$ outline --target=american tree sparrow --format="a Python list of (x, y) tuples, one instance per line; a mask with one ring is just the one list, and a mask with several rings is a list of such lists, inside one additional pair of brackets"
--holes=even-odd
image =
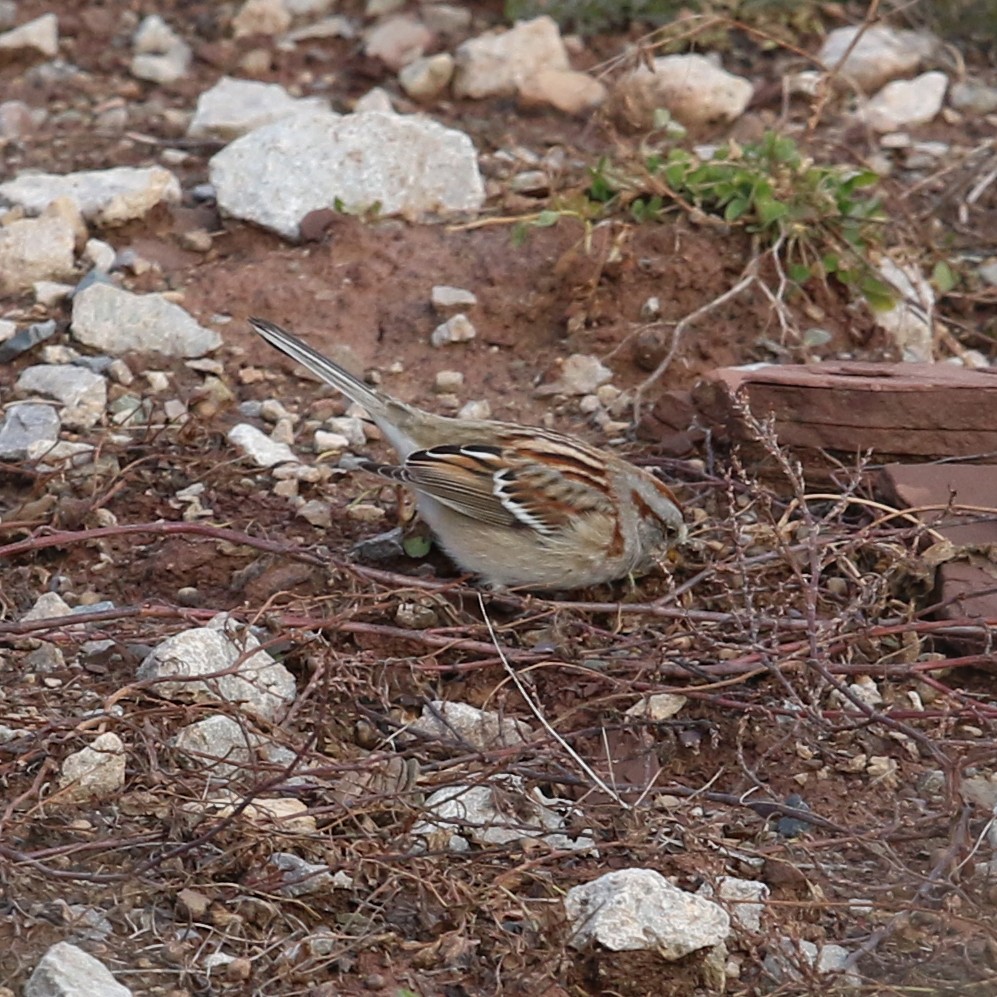
[(686, 530), (682, 512), (674, 494), (652, 474), (616, 456), (556, 432), (495, 421), (454, 419), (426, 412), (377, 391), (279, 326), (251, 317), (252, 327), (268, 342), (363, 407), (399, 455), (400, 465), (386, 465), (359, 458), (352, 465), (405, 485), (415, 493), (418, 510), (450, 557), (464, 570), (478, 575), (492, 587), (521, 586), (536, 589), (568, 589), (585, 587), (649, 571), (672, 546), (685, 540)]

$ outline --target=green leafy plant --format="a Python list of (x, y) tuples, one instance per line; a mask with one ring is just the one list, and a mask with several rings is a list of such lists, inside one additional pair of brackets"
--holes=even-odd
[(895, 295), (869, 262), (869, 251), (879, 240), (884, 217), (879, 200), (869, 192), (879, 178), (871, 171), (819, 164), (804, 156), (793, 139), (768, 132), (759, 142), (741, 146), (731, 142), (705, 159), (682, 147), (646, 156), (641, 169), (622, 168), (603, 159), (592, 170), (587, 196), (607, 214), (625, 211), (638, 223), (658, 222), (668, 213), (682, 208), (718, 218), (755, 236), (761, 249), (777, 249), (790, 279), (801, 286), (811, 279), (834, 279), (861, 292), (874, 307), (891, 307)]

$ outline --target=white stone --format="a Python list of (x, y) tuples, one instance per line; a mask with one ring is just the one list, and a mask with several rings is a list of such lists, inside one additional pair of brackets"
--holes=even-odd
[(655, 111), (665, 108), (675, 120), (688, 126), (735, 120), (744, 112), (754, 92), (752, 82), (726, 71), (706, 57), (696, 54), (663, 56), (653, 60), (653, 68), (643, 64), (620, 79), (612, 91), (612, 112), (634, 128), (651, 128), (655, 123)]
[(85, 218), (100, 225), (117, 225), (143, 216), (159, 202), (178, 203), (181, 195), (179, 182), (173, 173), (161, 167), (116, 167), (106, 170), (86, 171), (69, 174), (22, 174), (16, 178), (0, 185), (0, 197), (34, 214), (40, 213), (58, 198), (67, 197), (75, 203)]
[(716, 899), (730, 914), (732, 926), (754, 934), (760, 932), (762, 916), (765, 909), (765, 902), (771, 893), (769, 887), (762, 882), (721, 875), (717, 880), (716, 889), (709, 883), (703, 883), (697, 892), (700, 896), (711, 900)]
[(46, 592), (39, 596), (34, 604), (21, 618), (22, 623), (55, 618), (71, 615), (72, 610), (57, 592)]
[(569, 941), (572, 946), (582, 949), (595, 941), (612, 951), (652, 950), (666, 960), (673, 961), (700, 949), (711, 948), (725, 940), (730, 930), (730, 917), (719, 905), (673, 886), (659, 873), (651, 869), (631, 868), (608, 873), (590, 882), (570, 889), (565, 897), (565, 909), (573, 932)]
[(46, 217), (34, 219), (20, 219), (0, 228), (0, 293), (15, 293), (30, 288), (35, 281), (73, 276), (75, 235), (71, 225), (61, 218)]
[(520, 102), (525, 106), (538, 106), (549, 105), (566, 114), (577, 115), (590, 111), (604, 102), (607, 95), (607, 87), (600, 81), (586, 73), (567, 69), (541, 69), (519, 83)]
[(60, 440), (53, 443), (37, 440), (28, 445), (27, 459), (36, 464), (36, 468), (40, 471), (68, 464), (74, 467), (82, 467), (92, 463), (95, 451), (94, 445), (66, 440)]
[(270, 467), (283, 463), (298, 463), (298, 458), (287, 444), (276, 442), (251, 424), (237, 424), (228, 432), (228, 440), (260, 467)]
[[(890, 80), (912, 73), (937, 44), (930, 36), (911, 31), (898, 31), (884, 25), (867, 26), (863, 24), (835, 29), (826, 38), (817, 56), (818, 60), (829, 70), (834, 70), (848, 51), (847, 59), (837, 72), (840, 76), (866, 93), (871, 93)], [(857, 34), (859, 40), (851, 47)]]
[(178, 751), (185, 766), (191, 769), (203, 771), (211, 780), (223, 782), (246, 777), (254, 758), (254, 748), (259, 740), (258, 735), (248, 731), (232, 717), (217, 714), (183, 727), (172, 740), (173, 747)]
[(454, 4), (440, 3), (423, 3), (420, 10), (420, 15), (423, 21), (430, 30), (439, 35), (456, 36), (463, 34), (472, 26), (472, 11), (466, 7)]
[(431, 100), (437, 97), (447, 89), (453, 77), (455, 69), (455, 61), (449, 53), (444, 52), (425, 57), (417, 58), (401, 68), (398, 75), (399, 83), (407, 95), (414, 100)]
[(519, 746), (528, 742), (533, 736), (532, 728), (523, 721), (506, 717), (493, 711), (483, 710), (461, 702), (436, 700), (424, 705), (421, 717), (409, 725), (408, 729), (421, 735), (449, 743), (461, 744), (477, 750), (487, 750), (497, 747)]
[(277, 35), (287, 31), (291, 23), (291, 14), (281, 0), (247, 0), (233, 19), (232, 25), (236, 38), (252, 35)]
[(98, 960), (80, 948), (68, 942), (58, 942), (50, 947), (38, 963), (24, 987), (23, 997), (131, 997), (132, 991), (115, 980), (110, 971)]
[(434, 384), (434, 391), (438, 393), (453, 393), (459, 390), (463, 386), (464, 380), (464, 376), (463, 372), (454, 370), (444, 370), (439, 372), (435, 375)]
[(70, 365), (41, 364), (25, 368), (16, 382), (16, 390), (24, 395), (40, 395), (56, 399), (63, 406), (59, 414), (63, 424), (71, 428), (84, 429), (93, 427), (104, 415), (107, 402), (106, 380), (101, 376), (87, 369)]
[(374, 112), (390, 114), (396, 113), (390, 94), (383, 87), (373, 87), (356, 101), (354, 105), (354, 114)]
[(854, 969), (843, 971), (850, 954), (843, 946), (828, 942), (819, 948), (811, 941), (782, 938), (776, 940), (766, 955), (763, 964), (765, 971), (779, 984), (801, 982), (811, 975), (798, 968), (801, 963), (809, 967), (820, 976), (845, 971), (839, 989), (859, 989), (863, 983), (860, 976)]
[(279, 893), (286, 896), (297, 897), (320, 891), (324, 893), (333, 885), (333, 877), (328, 866), (324, 864), (310, 863), (292, 853), (276, 852), (269, 857), (268, 864), (274, 866), (281, 874), (282, 885), (278, 889)]
[(0, 63), (4, 62), (9, 55), (16, 57), (31, 54), (49, 59), (54, 58), (58, 53), (58, 22), (55, 13), (47, 13), (0, 35)]
[(350, 447), (360, 448), (364, 446), (367, 441), (365, 428), (362, 420), (352, 416), (341, 416), (339, 417), (331, 417), (326, 420), (326, 424), (329, 430), (346, 438)]
[(387, 18), (371, 27), (365, 34), (364, 49), (368, 57), (380, 59), (386, 66), (396, 72), (408, 64), (421, 57), (433, 40), (433, 34), (419, 18), (407, 14)]
[(124, 746), (120, 738), (114, 732), (105, 732), (94, 739), (90, 745), (66, 757), (61, 767), (59, 783), (60, 791), (58, 799), (62, 801), (81, 802), (92, 800), (107, 800), (116, 797), (125, 785), (126, 759)]
[(173, 82), (183, 77), (189, 68), (192, 55), (190, 48), (178, 34), (156, 13), (143, 18), (133, 37), (133, 47), (135, 51), (130, 70), (132, 74), (138, 78), (161, 83)]
[(91, 263), (96, 270), (106, 273), (110, 271), (116, 258), (116, 251), (110, 244), (98, 239), (92, 238), (87, 240), (82, 256)]
[(236, 704), (247, 712), (271, 721), (279, 718), (295, 697), (295, 678), (279, 663), (260, 647), (259, 641), (246, 629), (235, 624), (227, 617), (219, 616), (207, 626), (185, 631), (165, 639), (145, 658), (137, 673), (137, 680), (150, 683), (150, 688), (155, 694), (174, 701), (221, 701)]
[(464, 312), (478, 304), (477, 299), (473, 292), (460, 288), (447, 285), (434, 285), (431, 291), (431, 304), (434, 310), (443, 317), (448, 317), (460, 312)]
[(230, 141), (259, 127), (308, 110), (329, 110), (327, 101), (320, 98), (293, 98), (281, 85), (232, 78), (225, 76), (198, 97), (196, 109), (187, 131), (190, 137), (210, 137)]
[(40, 280), (34, 282), (32, 286), (36, 302), (41, 305), (48, 307), (56, 306), (66, 299), (74, 291), (74, 285), (48, 280)]
[(637, 718), (653, 722), (662, 722), (672, 718), (683, 709), (688, 701), (686, 697), (680, 695), (667, 693), (659, 693), (650, 695), (634, 704), (625, 711), (626, 716)]
[(471, 400), (465, 403), (457, 412), (457, 418), (468, 420), (487, 420), (491, 418), (491, 406), (487, 399)]
[(476, 151), (468, 136), (427, 119), (371, 112), (343, 117), (313, 111), (259, 128), (231, 143), (210, 160), (209, 170), (220, 208), (230, 215), (254, 222), (294, 240), (299, 236), (299, 221), (311, 211), (328, 207), (340, 201), (347, 210), (365, 210), (378, 203), (381, 215), (400, 215), (409, 218), (478, 210), (484, 199), (484, 184), (478, 171)]
[(981, 115), (991, 114), (997, 111), (997, 86), (990, 85), (977, 81), (968, 80), (953, 82), (948, 91), (948, 99), (951, 106), (960, 111)]
[(930, 122), (937, 116), (942, 107), (948, 83), (947, 75), (939, 71), (931, 71), (911, 80), (896, 80), (887, 84), (861, 109), (860, 116), (877, 132), (887, 132)]
[(465, 314), (457, 313), (436, 327), (431, 334), (430, 341), (432, 346), (439, 347), (455, 343), (470, 341), (476, 337), (476, 330)]
[(555, 394), (576, 395), (586, 395), (594, 393), (598, 386), (608, 381), (612, 376), (612, 372), (594, 355), (572, 354), (563, 363), (560, 375), (555, 381), (540, 386), (537, 390), (537, 394), (542, 396)]
[(295, 514), (313, 526), (320, 529), (328, 529), (332, 523), (332, 511), (330, 503), (317, 499), (313, 499), (305, 502), (297, 508)]
[(325, 18), (313, 24), (304, 25), (285, 36), (287, 42), (292, 43), (317, 39), (338, 38), (352, 39), (356, 37), (356, 31), (352, 22), (348, 17), (337, 15)]
[(931, 362), (934, 358), (934, 342), (931, 324), (928, 317), (932, 314), (935, 301), (934, 290), (914, 264), (899, 265), (888, 257), (882, 260), (879, 267), (881, 279), (897, 290), (897, 303), (888, 310), (874, 312), (874, 321), (889, 334), (896, 346), (900, 349), (903, 360), (909, 362)]
[(128, 352), (158, 353), (175, 357), (199, 357), (219, 347), (222, 339), (218, 333), (202, 326), (184, 309), (159, 294), (134, 294), (106, 283), (96, 282), (76, 294), (73, 303), (71, 331), (77, 340), (112, 355)]
[(520, 778), (513, 776), (499, 776), (487, 782), (473, 785), (450, 785), (434, 792), (425, 800), (424, 809), (431, 818), (416, 823), (412, 829), (412, 837), (425, 839), (432, 848), (439, 839), (453, 852), (467, 852), (472, 841), (484, 846), (505, 845), (523, 838), (539, 839), (557, 850), (591, 850), (594, 846), (593, 838), (585, 834), (572, 837), (565, 833), (566, 817), (552, 807), (556, 806), (571, 814), (572, 806), (563, 801), (548, 798), (538, 789), (527, 790)]
[(350, 448), (351, 444), (350, 440), (343, 434), (321, 430), (317, 430), (314, 435), (314, 444), (316, 451), (321, 453), (334, 452), (341, 452)]
[(22, 402), (8, 406), (0, 423), (0, 460), (22, 460), (28, 455), (29, 447), (33, 444), (39, 443), (49, 447), (58, 440), (61, 424), (58, 414), (54, 406), (42, 403)]
[(283, 5), (292, 17), (320, 17), (328, 13), (338, 0), (283, 0)]
[(521, 82), (542, 69), (569, 69), (569, 59), (556, 22), (545, 14), (530, 21), (519, 22), (510, 30), (502, 32), (491, 32), (465, 42), (457, 48), (454, 92), (457, 97), (480, 98), (515, 94)]

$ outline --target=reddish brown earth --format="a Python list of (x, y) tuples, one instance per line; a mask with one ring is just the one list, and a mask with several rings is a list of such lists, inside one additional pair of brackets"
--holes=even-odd
[[(455, 573), (440, 557), (359, 569), (348, 560), (352, 545), (396, 521), (395, 495), (355, 475), (301, 491), (333, 502), (332, 528), (310, 527), (225, 440), (241, 400), (277, 398), (302, 415), (328, 416), (342, 404), (252, 336), (246, 316), (265, 315), (330, 351), (347, 350), (398, 396), (432, 407), (434, 373), (458, 367), (467, 375), (461, 399), (488, 399), (496, 417), (552, 424), (604, 443), (573, 401), (554, 404), (534, 391), (574, 351), (605, 357), (620, 388), (635, 388), (648, 374), (634, 359), (642, 303), (656, 295), (668, 324), (719, 297), (738, 280), (753, 251), (749, 239), (676, 213), (657, 226), (613, 222), (587, 234), (571, 220), (513, 239), (514, 217), (544, 205), (500, 194), (487, 210), (503, 223), (451, 228), (337, 217), (316, 241), (296, 246), (191, 203), (99, 235), (160, 265), (126, 284), (135, 291), (176, 290), (195, 317), (230, 316), (219, 355), (230, 400), (206, 392), (203, 375), (178, 362), (128, 356), (133, 370), (166, 369), (194, 415), (185, 429), (132, 432), (126, 445), (94, 432), (116, 464), (87, 479), (0, 465), (0, 544), (37, 540), (0, 567), (0, 626), (18, 620), (44, 590), (59, 589), (71, 605), (111, 599), (120, 615), (46, 636), (65, 656), (48, 672), (29, 662), (25, 636), (0, 629), (0, 722), (28, 733), (0, 746), (0, 982), (18, 991), (49, 944), (77, 935), (67, 903), (99, 908), (112, 924), (108, 938), (82, 942), (138, 994), (410, 994), (709, 994), (697, 957), (667, 965), (653, 953), (579, 954), (569, 948), (560, 900), (568, 888), (617, 867), (650, 866), (690, 891), (721, 874), (763, 880), (772, 891), (763, 931), (737, 947), (728, 993), (826, 994), (829, 983), (810, 974), (777, 988), (760, 966), (776, 936), (868, 948), (857, 964), (868, 993), (988, 994), (997, 989), (997, 932), (987, 812), (967, 786), (994, 771), (997, 694), (986, 655), (956, 659), (957, 622), (931, 620), (932, 569), (924, 538), (905, 522), (886, 521), (861, 489), (852, 503), (815, 502), (802, 514), (794, 483), (763, 489), (737, 459), (704, 443), (690, 464), (662, 458), (651, 441), (627, 445), (630, 457), (663, 467), (690, 510), (695, 542), (666, 577), (556, 599), (508, 596), (487, 603), (498, 643), (544, 716), (575, 753), (542, 732), (528, 749), (475, 752), (397, 735), (429, 699), (460, 700), (539, 724), (494, 650), (473, 586), (435, 584)], [(291, 834), (242, 822), (196, 823), (184, 809), (204, 790), (168, 745), (178, 729), (214, 710), (166, 703), (132, 683), (147, 647), (224, 609), (260, 624), (299, 682), (294, 715), (268, 733), (321, 778), (297, 793), (319, 822), (316, 834)], [(183, 83), (158, 89), (130, 78), (128, 36), (149, 5), (109, 0), (59, 12), (64, 58), (94, 74), (82, 90), (28, 85), (22, 67), (0, 67), (0, 93), (50, 109), (50, 120), (23, 143), (3, 149), (5, 177), (31, 167), (59, 172), (155, 162), (162, 147), (187, 147), (163, 109), (186, 109), (260, 39), (232, 42), (222, 15), (231, 5), (163, 0), (153, 6), (195, 44), (197, 58)], [(578, 828), (593, 831), (600, 854), (559, 853), (532, 840), (456, 856), (442, 848), (412, 856), (405, 837), (420, 814), (421, 793), (506, 771), (579, 805)], [(663, 387), (684, 388), (712, 367), (774, 359), (891, 356), (863, 308), (834, 286), (787, 302), (798, 330), (820, 325), (832, 339), (815, 351), (784, 340), (767, 298), (756, 289), (715, 310), (687, 332)], [(471, 133), (480, 149), (561, 144), (590, 161), (629, 143), (602, 120), (580, 121), (495, 101), (434, 106), (430, 113)], [(122, 799), (69, 810), (50, 800), (62, 760), (105, 728), (120, 734), (130, 752)], [(339, 108), (390, 77), (337, 39), (275, 54), (270, 80), (296, 86), (329, 73)], [(893, 218), (929, 246), (957, 214), (955, 170), (911, 188), (887, 184)], [(477, 294), (476, 341), (442, 351), (428, 348), (433, 284), (464, 286)], [(348, 873), (355, 885), (291, 900), (276, 894), (264, 861), (279, 849)], [(993, 353), (994, 302), (955, 293), (942, 307), (964, 345)], [(209, 525), (234, 531), (236, 539), (164, 531), (153, 524), (182, 522), (176, 491), (203, 482)], [(675, 720), (645, 724), (623, 714), (642, 695), (666, 690), (690, 696)], [(843, 131), (832, 107), (813, 141), (836, 162), (869, 151)], [(950, 244), (969, 244), (992, 227), (997, 200), (992, 187), (964, 226), (950, 225)], [(100, 135), (88, 123), (111, 100), (129, 106), (126, 132)], [(797, 837), (781, 833), (776, 822), (795, 793), (815, 816)], [(206, 180), (211, 148), (196, 144), (178, 173), (186, 189)], [(779, 61), (742, 43), (731, 61), (775, 81)], [(884, 698), (869, 715), (848, 698), (847, 684), (868, 673)], [(395, 621), (400, 606), (414, 601), (435, 614), (428, 630), (405, 630)], [(234, 787), (249, 797), (288, 774), (262, 765)], [(422, 772), (415, 792), (382, 773), (398, 757)], [(627, 788), (615, 802), (598, 789), (576, 759)], [(49, 316), (27, 298), (0, 302), (20, 322)], [(207, 254), (185, 250), (182, 234), (206, 226), (215, 236)], [(384, 505), (381, 525), (349, 518), (356, 500)], [(939, 122), (918, 137), (970, 141), (965, 131)], [(625, 37), (595, 40), (588, 61), (619, 53)], [(758, 106), (738, 128), (747, 131), (774, 121), (773, 106)], [(0, 369), (0, 398), (8, 391), (32, 355)], [(112, 516), (119, 525), (147, 524), (141, 535), (97, 536)], [(207, 977), (203, 956), (219, 948), (237, 959)], [(77, 656), (82, 640), (114, 639), (105, 657)], [(351, 772), (372, 780), (352, 803), (342, 785)], [(21, 0), (20, 21), (52, 8), (40, 0)], [(499, 3), (475, 3), (476, 14), (497, 22)], [(69, 308), (53, 311), (66, 343)], [(94, 726), (86, 712), (121, 708)], [(78, 533), (45, 547), (47, 531)]]

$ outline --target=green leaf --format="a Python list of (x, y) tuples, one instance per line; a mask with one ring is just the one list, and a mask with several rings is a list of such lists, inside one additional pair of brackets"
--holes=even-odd
[(405, 553), (408, 557), (415, 559), (419, 559), (427, 556), (432, 546), (432, 541), (430, 536), (426, 535), (413, 534), (404, 538), (402, 542), (402, 546)]
[(932, 272), (932, 282), (936, 288), (941, 294), (945, 294), (952, 290), (958, 282), (958, 277), (949, 265), (947, 261), (941, 260), (936, 263)]
[(893, 287), (880, 279), (872, 276), (867, 276), (859, 282), (858, 287), (874, 311), (888, 311), (896, 305), (896, 292)]
[(736, 197), (728, 203), (725, 209), (723, 217), (729, 223), (736, 221), (746, 213), (750, 206), (749, 201), (743, 197)]
[(761, 197), (756, 202), (756, 211), (763, 225), (770, 225), (783, 218), (789, 213), (789, 209), (787, 205), (777, 200), (767, 197)]
[(533, 221), (534, 227), (550, 227), (557, 224), (561, 217), (561, 212), (548, 209), (540, 212)]
[(812, 274), (810, 267), (804, 264), (796, 263), (791, 263), (787, 268), (787, 273), (791, 280), (798, 284), (804, 284), (811, 278)]

